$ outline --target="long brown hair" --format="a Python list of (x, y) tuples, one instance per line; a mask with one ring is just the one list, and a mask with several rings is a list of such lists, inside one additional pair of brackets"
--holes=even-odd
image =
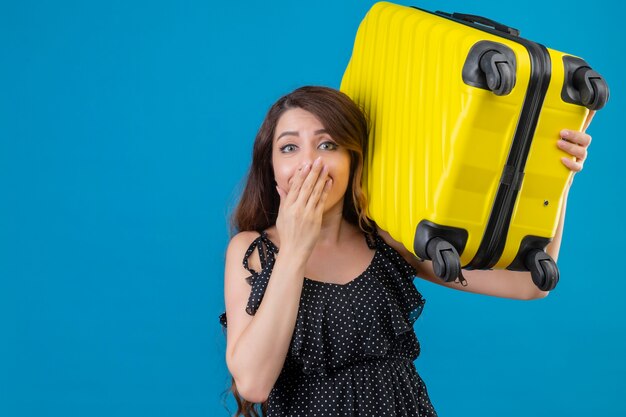
[[(262, 231), (275, 224), (277, 218), (280, 198), (275, 188), (274, 172), (272, 162), (272, 148), (276, 125), (283, 113), (290, 109), (300, 108), (315, 115), (338, 145), (348, 149), (350, 156), (350, 180), (344, 197), (343, 216), (348, 222), (357, 226), (365, 232), (370, 233), (373, 227), (367, 215), (367, 200), (362, 188), (362, 177), (364, 173), (364, 158), (367, 150), (368, 136), (368, 125), (367, 118), (358, 106), (345, 94), (335, 89), (318, 86), (306, 86), (297, 89), (281, 98), (271, 106), (256, 136), (253, 147), (252, 163), (247, 176), (247, 181), (238, 204), (231, 219), (231, 234), (243, 231)], [(248, 402), (239, 395), (233, 378), (230, 390), (235, 397), (238, 408), (235, 416), (257, 417), (266, 415), (266, 402), (259, 404)]]

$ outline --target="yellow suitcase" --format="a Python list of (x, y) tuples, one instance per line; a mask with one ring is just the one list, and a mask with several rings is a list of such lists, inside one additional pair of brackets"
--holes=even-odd
[(517, 30), (477, 16), (431, 12), (380, 1), (370, 9), (358, 29), (351, 57), (340, 86), (369, 116), (371, 123), (365, 179), (371, 218), (420, 258), (432, 260), (437, 275), (446, 281), (456, 280), (462, 269), (493, 269), (530, 270), (536, 285), (543, 290), (553, 289), (558, 281), (558, 267), (543, 250), (555, 234), (565, 187), (571, 173), (559, 160), (566, 154), (555, 147), (561, 128), (581, 129), (589, 109), (601, 109), (608, 99), (608, 88), (605, 81), (582, 59), (550, 49), (520, 37)]

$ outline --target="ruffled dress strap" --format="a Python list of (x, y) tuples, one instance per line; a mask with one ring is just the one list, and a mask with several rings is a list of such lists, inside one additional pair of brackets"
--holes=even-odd
[[(267, 235), (266, 231), (261, 231), (259, 236), (252, 242), (246, 251), (242, 262), (245, 269), (252, 274), (246, 278), (246, 282), (253, 287), (252, 288), (245, 311), (250, 315), (254, 315), (259, 307), (266, 289), (275, 261), (275, 256), (278, 252), (278, 248), (274, 244)], [(261, 271), (255, 271), (249, 265), (248, 259), (255, 249), (258, 251), (261, 265)], [(221, 324), (225, 329), (227, 326), (227, 320), (225, 312), (218, 316)]]
[[(243, 264), (246, 269), (251, 272), (252, 275), (245, 279), (253, 287), (246, 307), (246, 312), (250, 315), (254, 315), (259, 307), (266, 289), (275, 261), (275, 256), (278, 252), (278, 248), (274, 244), (268, 237), (266, 232), (262, 231), (259, 237), (252, 242), (244, 257)], [(248, 258), (253, 253), (254, 249), (258, 249), (261, 265), (261, 271), (258, 272), (251, 269), (248, 264)]]
[(415, 286), (413, 282), (417, 275), (417, 270), (393, 248), (387, 244), (381, 236), (377, 232), (373, 233), (377, 248), (388, 261), (393, 270), (390, 275), (394, 278), (395, 295), (400, 302), (403, 311), (411, 326), (422, 313), (425, 302), (425, 300)]

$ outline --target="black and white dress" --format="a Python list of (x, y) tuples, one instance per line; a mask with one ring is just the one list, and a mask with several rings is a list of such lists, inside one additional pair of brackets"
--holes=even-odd
[[(412, 325), (422, 312), (425, 301), (414, 285), (415, 269), (379, 236), (365, 235), (368, 246), (375, 251), (372, 261), (365, 271), (346, 284), (329, 283), (305, 278), (294, 332), (284, 366), (267, 400), (268, 417), (361, 416), (391, 417), (408, 416), (436, 416), (425, 386), (413, 363), (420, 353), (420, 346)], [(252, 287), (246, 310), (248, 314), (254, 315), (262, 301), (274, 264), (278, 249), (264, 231), (252, 243), (245, 254), (243, 265), (253, 274), (246, 279)], [(258, 272), (248, 268), (248, 258), (256, 248), (259, 252), (262, 270)], [(227, 326), (226, 314), (222, 313), (219, 318), (223, 327)]]

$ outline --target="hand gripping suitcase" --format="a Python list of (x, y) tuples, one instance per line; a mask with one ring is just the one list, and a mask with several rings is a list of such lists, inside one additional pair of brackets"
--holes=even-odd
[(559, 160), (566, 154), (555, 146), (561, 128), (581, 129), (589, 110), (602, 108), (608, 99), (608, 88), (604, 80), (582, 59), (550, 49), (520, 37), (517, 30), (477, 16), (431, 12), (384, 2), (374, 4), (359, 27), (350, 60), (339, 88), (351, 97), (369, 116), (371, 125), (364, 179), (370, 217), (420, 258), (432, 260), (436, 274), (446, 282), (462, 278), (461, 269), (504, 269), (530, 271), (536, 285), (545, 291), (554, 288), (559, 276), (555, 262), (543, 251), (556, 233), (565, 187), (572, 174)]

